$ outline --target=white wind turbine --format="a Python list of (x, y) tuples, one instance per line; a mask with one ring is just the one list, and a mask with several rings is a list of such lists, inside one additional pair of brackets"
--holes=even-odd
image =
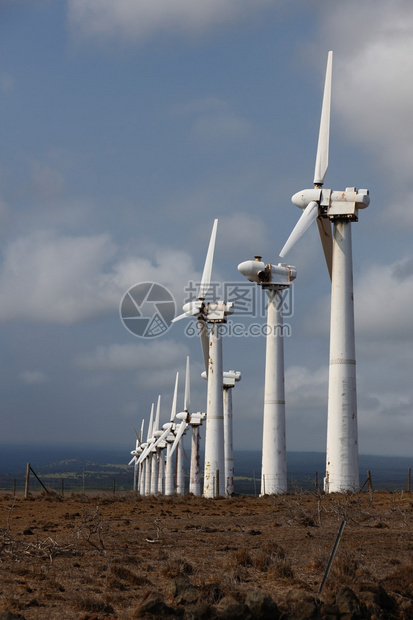
[(134, 470), (133, 491), (135, 492), (139, 490), (140, 482), (140, 474), (139, 476), (140, 467), (138, 463), (138, 458), (142, 451), (142, 441), (144, 425), (144, 419), (142, 419), (140, 434), (138, 435), (135, 429), (136, 438), (136, 442), (135, 449), (130, 452), (133, 457), (127, 465), (134, 465)]
[[(216, 219), (213, 226), (203, 273), (197, 299), (184, 305), (184, 313), (173, 320), (177, 321), (185, 317), (197, 317), (205, 365), (208, 376), (206, 429), (205, 446), (204, 483), (203, 495), (208, 498), (225, 495), (225, 464), (223, 414), (223, 382), (222, 343), (220, 325), (226, 322), (226, 316), (233, 313), (232, 304), (221, 301), (205, 304), (205, 299), (210, 286), (214, 250), (218, 220)], [(209, 342), (207, 323), (210, 324)]]
[(149, 453), (146, 458), (151, 459), (151, 478), (150, 491), (151, 495), (158, 495), (159, 469), (159, 453), (155, 445), (156, 441), (163, 432), (159, 430), (161, 399), (161, 395), (158, 396), (157, 405), (155, 419), (153, 425), (152, 432), (151, 445)]
[(238, 265), (238, 270), (249, 280), (262, 286), (268, 294), (266, 340), (263, 428), (261, 483), (261, 495), (279, 494), (287, 491), (286, 434), (285, 408), (284, 369), (284, 346), (283, 342), (284, 330), (282, 309), (283, 305), (282, 291), (290, 286), (296, 275), (295, 268), (284, 264), (265, 264), (258, 255), (254, 260), (246, 261)]
[[(181, 420), (181, 424), (179, 425), (174, 443), (171, 450), (171, 456), (177, 445), (179, 450), (182, 442), (181, 439), (188, 425), (192, 428), (191, 437), (191, 452), (190, 469), (189, 492), (196, 496), (201, 496), (200, 469), (200, 426), (205, 418), (206, 413), (198, 412), (190, 412), (190, 359), (187, 355), (184, 403), (184, 408), (183, 412), (178, 413), (176, 417)], [(178, 461), (179, 464), (178, 471), (182, 471), (183, 467), (183, 447), (178, 455)], [(179, 457), (181, 453), (181, 460)]]
[[(234, 468), (233, 445), (233, 419), (232, 396), (232, 389), (235, 385), (235, 382), (241, 381), (241, 372), (231, 370), (223, 372), (223, 406), (224, 428), (224, 455), (225, 465), (224, 470), (225, 474), (225, 496), (230, 497), (234, 492)], [(207, 379), (207, 372), (202, 373), (202, 378)]]
[[(166, 466), (164, 474), (164, 491), (165, 495), (172, 495), (174, 492), (174, 474), (173, 461), (170, 457), (171, 449), (175, 439), (175, 433), (177, 426), (174, 420), (176, 416), (177, 404), (177, 395), (179, 378), (179, 374), (177, 371), (176, 377), (171, 410), (170, 421), (164, 424), (162, 432), (158, 437), (154, 445), (155, 449), (163, 449), (163, 443), (165, 443), (166, 451)], [(160, 460), (163, 464), (163, 458), (160, 454)]]
[(142, 452), (138, 460), (138, 464), (141, 465), (142, 463), (142, 471), (141, 475), (142, 479), (141, 488), (141, 494), (145, 495), (149, 495), (151, 491), (151, 467), (152, 463), (150, 458), (147, 458), (149, 454), (154, 440), (152, 435), (154, 419), (154, 403), (152, 403), (146, 442), (142, 444)]
[[(357, 190), (353, 187), (346, 188), (345, 191), (334, 191), (323, 188), (324, 181), (328, 165), (332, 70), (332, 54), (330, 50), (328, 57), (320, 126), (314, 177), (314, 189), (309, 189), (296, 193), (292, 198), (293, 203), (304, 210), (280, 254), (283, 258), (313, 221), (317, 221), (322, 244), (331, 280), (330, 357), (329, 370), (328, 413), (326, 473), (324, 484), (325, 492), (339, 492), (358, 488), (359, 482), (355, 343), (351, 230), (351, 223), (358, 221), (358, 211), (368, 206), (370, 201), (368, 190)], [(333, 223), (333, 235), (330, 229)]]
[(234, 468), (233, 445), (233, 418), (232, 395), (232, 390), (237, 382), (241, 381), (241, 372), (231, 370), (223, 372), (223, 403), (224, 425), (224, 446), (225, 468), (225, 495), (231, 497), (234, 492)]

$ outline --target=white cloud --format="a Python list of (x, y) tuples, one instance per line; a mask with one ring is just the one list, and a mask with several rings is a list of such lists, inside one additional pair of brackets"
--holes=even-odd
[(200, 115), (194, 122), (192, 128), (192, 136), (204, 144), (215, 146), (218, 144), (222, 146), (232, 146), (234, 141), (244, 139), (252, 136), (254, 131), (252, 123), (245, 119), (233, 113), (216, 112), (207, 114)]
[[(93, 352), (80, 356), (74, 361), (80, 369), (99, 375), (103, 372), (133, 372), (135, 385), (144, 393), (152, 389), (154, 394), (172, 391), (175, 378), (175, 374), (178, 369), (181, 373), (181, 385), (183, 385), (184, 367), (188, 353), (187, 345), (163, 338), (145, 343), (115, 344), (97, 347)], [(201, 365), (192, 363), (192, 374), (199, 370), (198, 374), (201, 374)]]
[(392, 195), (392, 208), (387, 211), (386, 219), (394, 226), (408, 224), (413, 228), (413, 218), (406, 202), (406, 182), (410, 185), (411, 171), (413, 167), (413, 126), (411, 119), (413, 104), (413, 82), (410, 78), (413, 72), (413, 4), (408, 0), (396, 0), (390, 3), (385, 0), (376, 0), (372, 2), (361, 3), (357, 1), (330, 4), (323, 13), (322, 30), (327, 36), (326, 42), (335, 53), (333, 83), (333, 112), (338, 111), (343, 131), (354, 148), (359, 150), (361, 143), (376, 161)]
[(95, 349), (92, 353), (79, 357), (76, 363), (80, 368), (91, 371), (98, 370), (146, 370), (155, 371), (162, 367), (169, 367), (174, 368), (175, 365), (181, 365), (182, 361), (187, 356), (187, 348), (183, 345), (170, 340), (159, 339), (155, 341), (147, 343), (132, 344), (114, 344), (107, 346), (101, 346)]
[(4, 93), (10, 92), (14, 90), (15, 84), (15, 79), (9, 74), (5, 72), (1, 72), (3, 73), (0, 73), (0, 90)]
[(27, 370), (21, 372), (19, 376), (22, 381), (23, 382), (28, 385), (36, 385), (48, 382), (49, 379), (46, 374), (40, 371), (32, 370)]
[(4, 253), (4, 258), (0, 273), (0, 295), (3, 300), (0, 310), (0, 321), (22, 319), (41, 322), (64, 323), (69, 324), (79, 320), (83, 320), (108, 309), (110, 305), (105, 287), (106, 277), (104, 273), (105, 266), (117, 250), (108, 235), (73, 237), (58, 236), (50, 233), (36, 233), (26, 237), (22, 237), (9, 244)]
[(163, 248), (155, 250), (151, 260), (137, 256), (122, 258), (117, 247), (109, 235), (71, 236), (60, 235), (50, 232), (38, 232), (14, 240), (5, 248), (3, 261), (0, 267), (0, 295), (3, 300), (0, 309), (0, 321), (18, 320), (70, 324), (104, 314), (117, 312), (122, 295), (134, 284), (150, 281), (163, 284), (169, 288), (175, 297), (179, 308), (183, 298), (183, 288), (189, 280), (198, 276), (192, 267), (192, 261), (186, 253)]
[(328, 368), (324, 366), (315, 370), (311, 370), (303, 366), (297, 366), (288, 367), (285, 372), (285, 378), (287, 399), (289, 407), (294, 408), (298, 406), (303, 410), (320, 407), (323, 412), (326, 408), (326, 404), (328, 380)]
[(382, 264), (374, 265), (363, 271), (362, 277), (358, 280), (355, 290), (355, 310), (357, 331), (364, 337), (370, 338), (374, 336), (381, 341), (391, 338), (399, 338), (410, 341), (413, 333), (413, 315), (411, 311), (413, 303), (413, 256), (389, 265)]
[[(192, 34), (201, 32), (214, 25), (236, 19), (257, 10), (257, 3), (252, 0), (241, 2), (237, 0), (205, 0), (201, 1), (187, 0), (115, 0), (68, 0), (69, 20), (72, 29), (79, 32), (85, 37), (100, 38), (114, 37), (129, 40), (144, 40), (149, 38), (158, 31), (174, 31)], [(261, 0), (260, 5), (268, 5), (268, 0)]]
[(64, 177), (60, 172), (45, 164), (39, 161), (32, 161), (32, 171), (33, 188), (37, 196), (41, 198), (52, 198), (54, 199), (60, 196), (64, 185)]
[(172, 113), (178, 115), (198, 114), (215, 113), (221, 113), (227, 111), (229, 107), (229, 103), (223, 99), (215, 96), (211, 96), (207, 97), (204, 97), (193, 99), (185, 103), (174, 105), (171, 110)]

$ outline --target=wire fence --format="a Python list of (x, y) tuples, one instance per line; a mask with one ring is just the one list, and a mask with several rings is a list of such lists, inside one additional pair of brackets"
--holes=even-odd
[[(28, 463), (29, 470), (25, 474), (21, 473), (17, 475), (0, 473), (0, 493), (6, 493), (19, 496), (29, 493), (47, 492), (57, 493), (64, 497), (73, 493), (109, 493), (115, 495), (133, 491), (133, 470), (114, 475), (110, 474), (83, 471), (76, 474), (72, 473), (46, 474), (35, 472)], [(407, 470), (387, 478), (381, 473), (375, 476), (374, 471), (368, 470), (364, 476), (360, 474), (360, 488), (353, 491), (371, 491), (375, 490), (411, 492), (411, 467)], [(323, 492), (323, 481), (322, 476), (315, 472), (313, 476), (302, 476), (298, 477), (291, 474), (288, 481), (288, 492), (292, 493), (313, 492)], [(259, 476), (254, 471), (251, 476), (234, 477), (235, 494), (242, 495), (259, 495), (261, 491)], [(189, 491), (189, 473), (185, 477), (185, 491)]]

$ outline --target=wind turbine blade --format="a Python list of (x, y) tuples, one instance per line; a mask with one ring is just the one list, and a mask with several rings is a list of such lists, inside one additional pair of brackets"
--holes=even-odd
[(319, 206), (317, 202), (313, 201), (307, 205), (281, 251), (279, 254), (280, 257), (284, 257), (291, 249), (312, 223), (316, 219), (318, 215)]
[(177, 396), (178, 386), (179, 376), (179, 372), (177, 372), (176, 375), (175, 385), (173, 397), (171, 412), (170, 421), (172, 423), (176, 415), (177, 407)]
[(185, 412), (189, 412), (190, 400), (190, 370), (189, 363), (190, 359), (187, 355), (186, 370), (185, 386), (184, 405), (184, 410)]
[(128, 466), (132, 465), (136, 460), (136, 459), (135, 455), (130, 461), (128, 464)]
[(198, 295), (198, 299), (205, 299), (207, 293), (210, 286), (211, 277), (215, 244), (216, 236), (217, 231), (218, 219), (215, 219), (214, 222), (209, 244), (202, 276)]
[(151, 450), (153, 446), (153, 442), (149, 443), (140, 456), (138, 460), (138, 462), (139, 464), (143, 462), (144, 461)]
[(332, 62), (333, 53), (331, 50), (328, 55), (325, 81), (322, 108), (317, 151), (314, 178), (314, 185), (323, 185), (328, 166), (329, 152), (330, 113), (331, 105)]
[(141, 428), (139, 438), (140, 443), (142, 443), (143, 439), (144, 423), (144, 419), (143, 419), (141, 424)]
[(164, 430), (162, 434), (156, 441), (153, 445), (153, 448), (156, 448), (166, 437), (171, 431), (170, 427), (168, 426), (169, 427), (165, 430)]
[(147, 442), (148, 442), (152, 434), (153, 415), (154, 411), (154, 403), (152, 403), (150, 416), (148, 428), (147, 437)]
[(187, 423), (184, 419), (179, 426), (174, 442), (172, 445), (170, 452), (170, 457), (171, 457), (175, 450), (186, 428), (187, 424)]
[(157, 402), (157, 406), (155, 420), (153, 425), (152, 434), (159, 429), (160, 415), (161, 395), (159, 395), (158, 398)]
[(324, 217), (319, 216), (316, 221), (317, 221), (318, 228), (323, 249), (329, 273), (331, 280), (332, 274), (332, 236), (331, 223), (329, 219)]
[(174, 323), (188, 317), (192, 317), (197, 315), (198, 311), (199, 310), (195, 309), (194, 310), (183, 313), (172, 319), (171, 323)]
[(208, 377), (209, 357), (209, 344), (208, 329), (207, 325), (205, 321), (198, 321), (199, 332), (201, 343), (201, 345), (204, 361), (206, 373)]

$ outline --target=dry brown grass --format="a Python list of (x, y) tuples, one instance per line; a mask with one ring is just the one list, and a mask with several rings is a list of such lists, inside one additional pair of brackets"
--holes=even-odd
[(0, 609), (19, 614), (27, 620), (49, 619), (112, 618), (123, 620), (138, 616), (140, 606), (166, 611), (162, 605), (171, 606), (187, 617), (194, 605), (215, 606), (226, 597), (243, 606), (248, 594), (257, 590), (268, 593), (282, 608), (290, 592), (300, 591), (316, 596), (341, 520), (347, 521), (337, 556), (323, 594), (326, 600), (346, 585), (358, 593), (362, 586), (371, 593), (364, 594), (372, 610), (377, 614), (377, 594), (369, 590), (382, 586), (399, 607), (383, 618), (409, 618), (409, 605), (412, 600), (413, 502), (409, 494), (378, 493), (325, 495), (312, 493), (260, 498), (249, 497), (209, 500), (190, 496), (183, 498), (138, 497), (132, 494), (118, 497), (76, 495), (63, 500), (58, 496), (32, 496), (27, 500), (6, 496), (0, 497)]

